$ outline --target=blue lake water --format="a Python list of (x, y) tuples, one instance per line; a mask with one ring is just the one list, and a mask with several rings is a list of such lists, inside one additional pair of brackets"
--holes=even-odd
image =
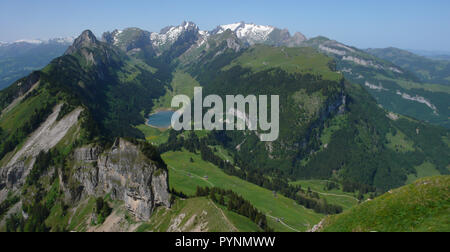
[(148, 120), (148, 124), (153, 127), (160, 128), (169, 128), (171, 125), (171, 121), (172, 115), (176, 112), (172, 111), (160, 111), (162, 112), (158, 112), (149, 116)]

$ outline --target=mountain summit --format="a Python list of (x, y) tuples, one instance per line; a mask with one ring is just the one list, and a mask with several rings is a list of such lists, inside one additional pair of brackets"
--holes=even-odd
[(287, 29), (281, 29), (271, 26), (260, 25), (252, 24), (248, 24), (244, 22), (225, 25), (221, 25), (211, 32), (213, 34), (220, 34), (226, 31), (226, 30), (230, 30), (236, 34), (238, 38), (246, 42), (251, 45), (258, 44), (264, 44), (280, 46), (284, 45), (287, 46), (298, 46), (302, 42), (306, 40), (306, 37), (302, 34), (297, 32), (293, 38)]
[(257, 44), (262, 44), (276, 46), (285, 46), (292, 47), (299, 46), (307, 39), (304, 35), (298, 32), (292, 36), (287, 29), (281, 29), (271, 26), (259, 25), (242, 22), (219, 26), (215, 29), (211, 31), (201, 30), (194, 22), (186, 21), (177, 26), (168, 26), (162, 29), (159, 33), (155, 32), (149, 32), (136, 28), (128, 28), (124, 30), (115, 30), (112, 32), (107, 32), (103, 34), (103, 41), (119, 47), (123, 50), (128, 52), (137, 48), (141, 49), (145, 47), (148, 52), (152, 46), (152, 52), (159, 56), (168, 51), (174, 51), (172, 47), (177, 47), (176, 53), (181, 55), (186, 51), (198, 48), (210, 40), (216, 40), (228, 30), (236, 36), (244, 45), (251, 46)]
[(74, 42), (72, 46), (69, 47), (65, 54), (71, 54), (80, 49), (85, 47), (89, 47), (94, 46), (99, 44), (99, 42), (93, 33), (89, 30), (85, 30)]

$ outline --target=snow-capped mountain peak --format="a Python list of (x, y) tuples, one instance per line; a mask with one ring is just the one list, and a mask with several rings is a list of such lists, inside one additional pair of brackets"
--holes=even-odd
[(58, 38), (54, 38), (46, 40), (36, 39), (25, 39), (17, 40), (13, 42), (0, 42), (0, 45), (5, 46), (3, 45), (22, 44), (40, 45), (51, 44), (72, 44), (74, 40), (74, 37), (60, 37)]
[(214, 30), (214, 34), (220, 34), (228, 30), (230, 30), (236, 34), (238, 38), (247, 42), (250, 44), (254, 44), (264, 42), (268, 40), (270, 34), (277, 28), (270, 26), (251, 24), (249, 24), (242, 22), (239, 23), (229, 24), (225, 25), (221, 25)]
[(117, 46), (118, 45), (120, 41), (119, 37), (123, 32), (123, 30), (117, 30), (117, 29), (110, 33), (108, 33), (108, 32), (104, 34), (102, 39)]
[(67, 44), (72, 44), (74, 42), (75, 38), (73, 37), (58, 37), (60, 38), (49, 39), (48, 41), (44, 41), (44, 43), (50, 43)]
[(45, 42), (41, 40), (32, 40), (22, 39), (20, 40), (15, 41), (12, 43), (20, 43), (35, 44), (41, 44)]
[(177, 26), (170, 26), (163, 29), (162, 29), (160, 33), (151, 33), (151, 39), (154, 45), (154, 46), (158, 47), (175, 42), (180, 36), (183, 32), (190, 31), (196, 31), (201, 33), (199, 34), (205, 34), (205, 32), (201, 32), (196, 24), (192, 22), (183, 22), (181, 25)]
[(239, 28), (244, 27), (245, 27), (245, 23), (244, 22), (240, 22), (240, 23), (229, 24), (225, 25), (221, 25), (216, 29), (218, 29), (216, 33), (216, 34), (220, 34), (226, 31), (227, 30), (231, 30), (232, 32), (236, 32)]

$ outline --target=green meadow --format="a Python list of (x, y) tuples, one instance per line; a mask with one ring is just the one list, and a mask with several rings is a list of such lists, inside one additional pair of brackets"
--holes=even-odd
[[(275, 196), (273, 192), (232, 176), (227, 175), (219, 168), (210, 163), (203, 161), (199, 155), (184, 151), (182, 152), (169, 152), (162, 155), (164, 161), (168, 164), (169, 170), (169, 183), (170, 187), (183, 192), (189, 195), (194, 195), (196, 190), (197, 186), (219, 187), (225, 189), (230, 189), (239, 194), (267, 215), (269, 226), (273, 228), (277, 231), (293, 232), (294, 231), (306, 231), (320, 221), (324, 216), (297, 204), (296, 202), (281, 195)], [(190, 162), (192, 157), (194, 162)]]
[(313, 192), (318, 193), (321, 198), (326, 199), (328, 203), (341, 206), (345, 209), (348, 209), (358, 204), (359, 200), (356, 197), (354, 193), (347, 193), (337, 189), (329, 190), (324, 190), (327, 182), (326, 180), (299, 180), (301, 181), (290, 182), (291, 185), (301, 186), (303, 190), (308, 190), (309, 187)]

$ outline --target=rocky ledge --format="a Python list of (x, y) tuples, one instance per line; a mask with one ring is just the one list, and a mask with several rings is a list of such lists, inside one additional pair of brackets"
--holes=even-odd
[(148, 158), (140, 151), (139, 147), (123, 139), (118, 139), (115, 143), (109, 150), (103, 151), (97, 146), (89, 146), (77, 149), (74, 154), (74, 179), (80, 184), (78, 192), (85, 196), (93, 196), (97, 197), (109, 194), (113, 200), (123, 201), (128, 210), (137, 220), (144, 221), (148, 220), (156, 207), (161, 206), (170, 207), (170, 199), (168, 181), (168, 174), (167, 170)]

